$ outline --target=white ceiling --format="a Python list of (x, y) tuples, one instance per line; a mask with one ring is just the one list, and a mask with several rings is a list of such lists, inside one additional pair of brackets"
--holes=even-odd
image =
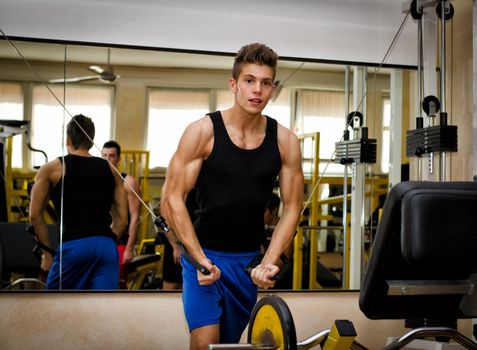
[[(252, 42), (266, 43), (284, 57), (294, 57), (309, 60), (317, 60), (380, 63), (405, 17), (399, 0), (244, 0), (240, 1), (212, 0), (51, 0), (1, 0), (0, 29), (10, 36), (20, 38), (36, 38), (42, 40), (113, 45), (117, 46), (159, 48), (229, 53), (236, 52), (242, 45)], [(416, 65), (416, 25), (409, 19), (387, 60), (388, 64), (403, 65)]]

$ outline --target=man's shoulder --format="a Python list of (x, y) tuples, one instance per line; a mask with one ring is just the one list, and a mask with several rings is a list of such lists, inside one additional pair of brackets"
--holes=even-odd
[(201, 118), (189, 124), (185, 132), (187, 134), (191, 134), (196, 135), (202, 137), (213, 137), (213, 124), (211, 118), (207, 115), (206, 115)]
[(297, 141), (298, 139), (297, 135), (293, 132), (279, 123), (277, 123), (277, 130), (278, 140), (279, 142), (284, 141), (284, 142)]
[[(139, 187), (139, 184), (135, 177), (132, 176), (128, 174), (125, 174), (124, 178), (124, 182), (130, 185), (130, 186), (137, 187), (135, 186)], [(126, 185), (125, 187), (128, 188), (130, 187)]]
[(35, 177), (35, 182), (41, 180), (47, 180), (51, 182), (55, 182), (56, 181), (61, 177), (62, 173), (62, 169), (60, 160), (57, 158), (45, 164), (40, 167)]
[(46, 163), (40, 167), (39, 171), (46, 172), (51, 172), (56, 170), (61, 169), (61, 160), (58, 158), (56, 158)]

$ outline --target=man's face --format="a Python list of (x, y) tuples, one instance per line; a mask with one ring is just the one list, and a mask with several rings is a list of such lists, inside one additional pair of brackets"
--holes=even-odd
[(119, 160), (117, 149), (113, 147), (114, 148), (103, 148), (102, 151), (102, 157), (110, 162), (116, 167), (118, 166)]
[(233, 77), (230, 81), (231, 88), (236, 97), (237, 103), (247, 112), (251, 114), (259, 114), (266, 106), (275, 88), (273, 80), (273, 71), (271, 67), (265, 65), (251, 64), (247, 64), (242, 67), (239, 77), (236, 81)]

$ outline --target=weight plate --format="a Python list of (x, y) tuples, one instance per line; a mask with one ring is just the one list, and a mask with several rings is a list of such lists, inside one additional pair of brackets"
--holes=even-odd
[(277, 296), (270, 295), (260, 299), (255, 306), (252, 312), (249, 325), (247, 342), (256, 345), (265, 345), (274, 346), (278, 349), (283, 350), (297, 350), (297, 341), (295, 328), (293, 319), (290, 311), (284, 300)]

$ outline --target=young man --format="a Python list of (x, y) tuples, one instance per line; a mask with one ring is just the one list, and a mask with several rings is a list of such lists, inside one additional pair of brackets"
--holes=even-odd
[[(124, 270), (124, 264), (130, 262), (134, 257), (134, 247), (136, 242), (140, 217), (140, 209), (141, 203), (138, 197), (140, 194), (140, 188), (139, 184), (134, 177), (124, 173), (122, 173), (124, 180), (124, 184), (123, 186), (127, 194), (129, 219), (128, 225), (125, 230), (120, 236), (117, 243), (117, 246), (119, 254), (120, 272), (120, 284), (123, 289), (127, 288), (127, 276)], [(117, 142), (112, 140), (104, 143), (102, 150), (102, 157), (107, 160), (117, 169), (121, 155), (121, 147)]]
[(34, 228), (40, 242), (51, 248), (48, 231), (43, 218), (44, 210), (50, 197), (53, 201), (58, 219), (62, 217), (63, 225), (62, 246), (53, 257), (48, 251), (43, 252), (41, 268), (48, 272), (47, 289), (117, 289), (119, 284), (119, 272), (118, 255), (115, 243), (118, 235), (122, 233), (127, 222), (127, 207), (126, 198), (121, 179), (105, 160), (90, 155), (89, 150), (93, 144), (95, 128), (91, 119), (82, 115), (75, 115), (67, 126), (67, 145), (68, 155), (56, 159), (42, 166), (37, 173), (31, 193), (29, 219)]
[[(275, 283), (271, 278), (279, 272), (279, 258), (292, 239), (298, 222), (303, 200), (303, 177), (299, 141), (295, 135), (272, 119), (261, 114), (275, 89), (274, 82), (277, 59), (276, 53), (265, 45), (256, 43), (242, 47), (236, 56), (229, 85), (234, 95), (234, 105), (229, 109), (212, 113), (189, 125), (186, 129), (172, 158), (168, 168), (161, 201), (161, 212), (190, 254), (211, 272), (204, 276), (183, 258), (183, 300), (185, 313), (191, 333), (190, 349), (207, 349), (209, 343), (238, 343), (257, 298), (257, 287), (270, 289)], [(264, 212), (266, 203), (278, 177), (284, 210), (269, 246), (260, 264), (253, 269), (250, 275), (244, 270), (248, 263), (259, 254), (260, 242), (264, 227)], [(193, 225), (187, 212), (185, 202), (188, 192), (194, 187), (197, 193), (198, 217)]]

